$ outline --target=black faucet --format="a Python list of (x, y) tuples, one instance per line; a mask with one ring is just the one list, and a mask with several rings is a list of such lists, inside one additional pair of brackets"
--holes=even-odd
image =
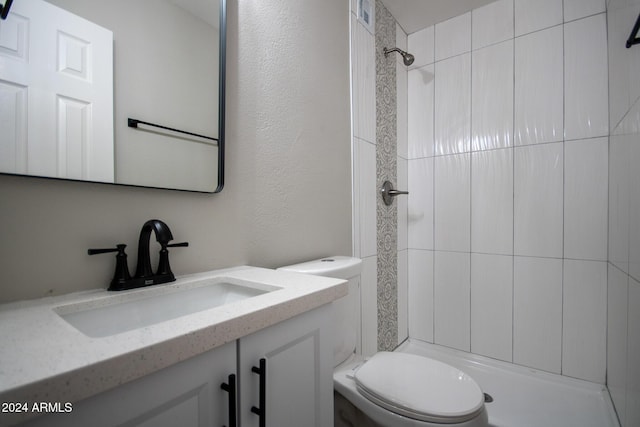
[[(88, 249), (88, 255), (112, 252), (119, 252), (116, 256), (116, 270), (108, 290), (113, 291), (125, 290), (175, 281), (175, 277), (170, 267), (167, 247), (188, 247), (188, 242), (169, 244), (173, 236), (167, 224), (157, 219), (153, 219), (146, 222), (141, 229), (139, 239), (137, 267), (134, 277), (130, 276), (127, 263), (127, 256), (125, 252), (126, 245), (118, 244), (116, 248), (102, 249)], [(151, 233), (155, 232), (156, 240), (161, 246), (157, 272), (152, 271), (149, 248)]]

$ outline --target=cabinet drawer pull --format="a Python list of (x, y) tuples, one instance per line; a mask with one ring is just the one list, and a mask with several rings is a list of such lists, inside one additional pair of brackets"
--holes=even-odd
[(228, 383), (222, 383), (220, 387), (223, 390), (229, 393), (229, 401), (228, 405), (229, 419), (229, 427), (237, 427), (236, 418), (236, 378), (235, 374), (230, 374), (228, 377)]
[(252, 372), (257, 374), (260, 376), (259, 389), (259, 407), (253, 406), (252, 405), (251, 412), (259, 416), (259, 427), (265, 427), (266, 425), (266, 368), (266, 358), (261, 358), (259, 362), (259, 367), (252, 367)]

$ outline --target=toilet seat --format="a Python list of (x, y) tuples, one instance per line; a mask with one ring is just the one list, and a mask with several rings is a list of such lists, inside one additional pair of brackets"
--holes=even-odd
[(444, 424), (465, 422), (478, 416), (484, 410), (484, 396), (479, 386), (472, 378), (462, 371), (439, 361), (416, 355), (404, 353), (378, 352), (356, 370), (354, 377), (357, 389), (365, 398), (390, 411), (417, 420)]

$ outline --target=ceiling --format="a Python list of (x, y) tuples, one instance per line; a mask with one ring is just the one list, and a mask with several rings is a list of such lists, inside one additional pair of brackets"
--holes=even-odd
[(410, 34), (435, 24), (495, 1), (496, 0), (381, 0), (384, 5), (397, 21), (406, 33)]

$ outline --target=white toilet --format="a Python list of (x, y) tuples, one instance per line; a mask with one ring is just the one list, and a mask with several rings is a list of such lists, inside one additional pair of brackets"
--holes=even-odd
[(488, 423), (484, 402), (484, 395), (477, 383), (462, 371), (444, 363), (418, 355), (396, 352), (379, 352), (366, 360), (355, 352), (360, 319), (359, 288), (361, 260), (357, 258), (335, 256), (280, 268), (280, 270), (344, 279), (349, 281), (349, 294), (334, 303), (334, 386), (336, 393), (335, 426), (384, 427), (432, 427), (436, 426), (487, 427)]

